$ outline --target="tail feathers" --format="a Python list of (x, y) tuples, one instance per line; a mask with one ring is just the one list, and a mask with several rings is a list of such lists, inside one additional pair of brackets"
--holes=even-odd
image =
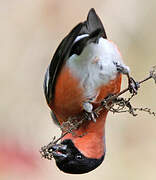
[(102, 37), (106, 39), (107, 39), (107, 36), (102, 23), (100, 19), (96, 13), (94, 8), (90, 9), (90, 10), (88, 14), (87, 20), (84, 22), (81, 30), (79, 35), (86, 34), (91, 34), (99, 29), (100, 29), (102, 33)]

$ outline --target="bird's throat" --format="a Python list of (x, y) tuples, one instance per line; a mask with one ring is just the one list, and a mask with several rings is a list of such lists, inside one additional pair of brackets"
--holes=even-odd
[(89, 158), (94, 158), (98, 159), (99, 158), (104, 154), (105, 150), (105, 122), (107, 114), (107, 111), (103, 109), (103, 113), (102, 111), (97, 119), (96, 123), (92, 121), (87, 122), (86, 124), (81, 126), (76, 130), (73, 131), (73, 133), (70, 133), (66, 135), (63, 139), (71, 139), (73, 142), (76, 148), (84, 155)]

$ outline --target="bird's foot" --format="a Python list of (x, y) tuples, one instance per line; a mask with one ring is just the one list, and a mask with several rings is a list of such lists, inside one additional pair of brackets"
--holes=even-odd
[(129, 74), (130, 70), (128, 66), (125, 65), (118, 62), (114, 62), (114, 64), (116, 67), (118, 72), (119, 72), (126, 75)]
[(135, 94), (137, 94), (137, 92), (140, 86), (139, 83), (134, 80), (129, 74), (130, 70), (129, 67), (123, 64), (121, 64), (118, 62), (114, 62), (115, 65), (117, 69), (117, 71), (127, 76), (128, 80), (128, 86), (130, 93)]
[(136, 93), (137, 95), (137, 92), (140, 86), (138, 82), (136, 82), (133, 78), (128, 75), (130, 74), (127, 75), (128, 79), (128, 82), (129, 86), (128, 84), (129, 92), (135, 95)]
[(97, 115), (94, 111), (93, 113), (93, 105), (89, 102), (84, 102), (83, 104), (83, 108), (85, 112), (86, 113), (84, 113), (87, 120), (93, 120), (91, 121), (96, 122)]

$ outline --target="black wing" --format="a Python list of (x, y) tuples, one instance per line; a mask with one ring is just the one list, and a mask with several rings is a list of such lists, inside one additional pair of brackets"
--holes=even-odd
[[(87, 19), (85, 22), (79, 24), (75, 27), (73, 29), (62, 41), (60, 45), (58, 47), (54, 55), (46, 73), (44, 83), (44, 90), (47, 102), (49, 104), (53, 98), (54, 94), (55, 87), (55, 83), (57, 78), (57, 76), (62, 66), (63, 62), (69, 58), (72, 54), (77, 54), (77, 55), (81, 54), (81, 53), (83, 49), (86, 45), (87, 43), (94, 42), (96, 43), (98, 41), (99, 37), (107, 38), (104, 28), (100, 19), (97, 15), (94, 9), (93, 8), (89, 11)], [(76, 38), (80, 35), (84, 35), (82, 34), (86, 34), (90, 35), (84, 38), (83, 38), (76, 42), (74, 42)]]
[(78, 35), (82, 27), (82, 23), (80, 23), (63, 39), (61, 43), (58, 47), (54, 55), (48, 68), (45, 76), (44, 85), (44, 90), (47, 102), (49, 105), (50, 100), (52, 100), (54, 93), (54, 88), (57, 75), (62, 66), (63, 63), (69, 56), (70, 51), (72, 47), (74, 41)]

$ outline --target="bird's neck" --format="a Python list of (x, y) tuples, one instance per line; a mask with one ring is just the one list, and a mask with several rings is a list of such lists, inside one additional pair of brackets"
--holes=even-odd
[(89, 158), (99, 158), (104, 154), (105, 150), (105, 122), (107, 114), (107, 111), (105, 110), (102, 111), (96, 121), (96, 123), (92, 121), (88, 121), (85, 125), (81, 126), (76, 130), (73, 131), (73, 133), (70, 133), (66, 135), (63, 139), (71, 139), (76, 147), (77, 148), (79, 149), (82, 154)]

